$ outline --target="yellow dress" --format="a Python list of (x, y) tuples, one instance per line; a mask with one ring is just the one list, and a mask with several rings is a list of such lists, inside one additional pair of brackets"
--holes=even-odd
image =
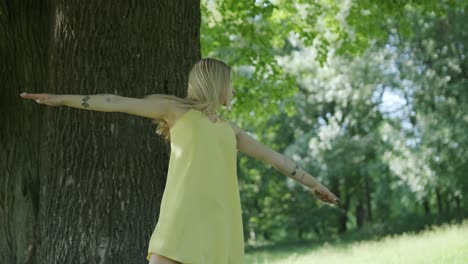
[(159, 218), (149, 243), (147, 259), (151, 253), (156, 253), (186, 264), (244, 264), (244, 246), (241, 209), (236, 168), (236, 158), (237, 154), (235, 133), (229, 123), (218, 121), (214, 123), (200, 111), (191, 108), (179, 118), (171, 129), (171, 152), (166, 185), (162, 199)]

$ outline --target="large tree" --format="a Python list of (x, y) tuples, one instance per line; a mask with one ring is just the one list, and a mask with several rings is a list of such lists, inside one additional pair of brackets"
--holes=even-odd
[(128, 2), (98, 1), (4, 1), (0, 3), (1, 45), (2, 64), (0, 77), (5, 88), (1, 90), (2, 105), (1, 154), (2, 160), (0, 217), (0, 263), (140, 263), (144, 261), (148, 241), (157, 219), (167, 168), (169, 145), (156, 135), (149, 119), (117, 113), (105, 113), (81, 110), (65, 107), (48, 107), (21, 100), (19, 93), (24, 91), (63, 94), (95, 94), (104, 93), (143, 98), (145, 94), (162, 93), (184, 96), (188, 72), (191, 66), (200, 56), (199, 32), (200, 24), (200, 1), (169, 0)]

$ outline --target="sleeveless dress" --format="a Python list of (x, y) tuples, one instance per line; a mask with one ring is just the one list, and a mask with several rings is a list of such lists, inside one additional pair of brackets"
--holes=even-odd
[(218, 121), (214, 123), (200, 111), (191, 108), (179, 118), (171, 129), (171, 151), (166, 184), (161, 203), (159, 218), (149, 243), (147, 260), (152, 252), (186, 264), (244, 264), (244, 245), (240, 199), (237, 179), (236, 162), (237, 151), (236, 146), (236, 139), (234, 131), (228, 122)]

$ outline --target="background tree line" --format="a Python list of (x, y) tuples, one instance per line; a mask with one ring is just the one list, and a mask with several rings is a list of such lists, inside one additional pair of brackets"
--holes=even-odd
[[(466, 48), (467, 34), (462, 25), (466, 19), (466, 3), (459, 1), (400, 2), (389, 4), (368, 1), (348, 2), (326, 1), (312, 4), (308, 1), (259, 1), (249, 4), (232, 1), (223, 1), (217, 6), (207, 4), (206, 23), (202, 23), (202, 48), (205, 54), (214, 54), (239, 63), (237, 89), (241, 91), (237, 99), (234, 114), (244, 126), (265, 143), (290, 156), (328, 185), (341, 199), (341, 205), (337, 209), (323, 206), (312, 200), (302, 187), (256, 161), (241, 157), (239, 162), (245, 233), (250, 242), (259, 241), (318, 238), (359, 230), (364, 234), (377, 235), (422, 229), (429, 224), (461, 219), (467, 216), (466, 180), (468, 101)], [(255, 101), (247, 100), (253, 97), (261, 99)], [(241, 9), (237, 13), (226, 10)]]

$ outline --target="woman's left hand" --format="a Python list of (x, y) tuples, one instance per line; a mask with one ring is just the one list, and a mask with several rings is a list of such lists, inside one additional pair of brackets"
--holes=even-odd
[(312, 189), (310, 189), (314, 195), (316, 197), (322, 201), (326, 203), (337, 205), (339, 200), (338, 197), (337, 197), (324, 186), (321, 184), (318, 185), (318, 186)]
[(58, 106), (63, 105), (63, 100), (61, 95), (42, 93), (35, 94), (33, 93), (28, 93), (24, 92), (20, 94), (21, 97), (25, 99), (30, 99), (34, 100), (39, 104), (43, 104), (51, 106)]

